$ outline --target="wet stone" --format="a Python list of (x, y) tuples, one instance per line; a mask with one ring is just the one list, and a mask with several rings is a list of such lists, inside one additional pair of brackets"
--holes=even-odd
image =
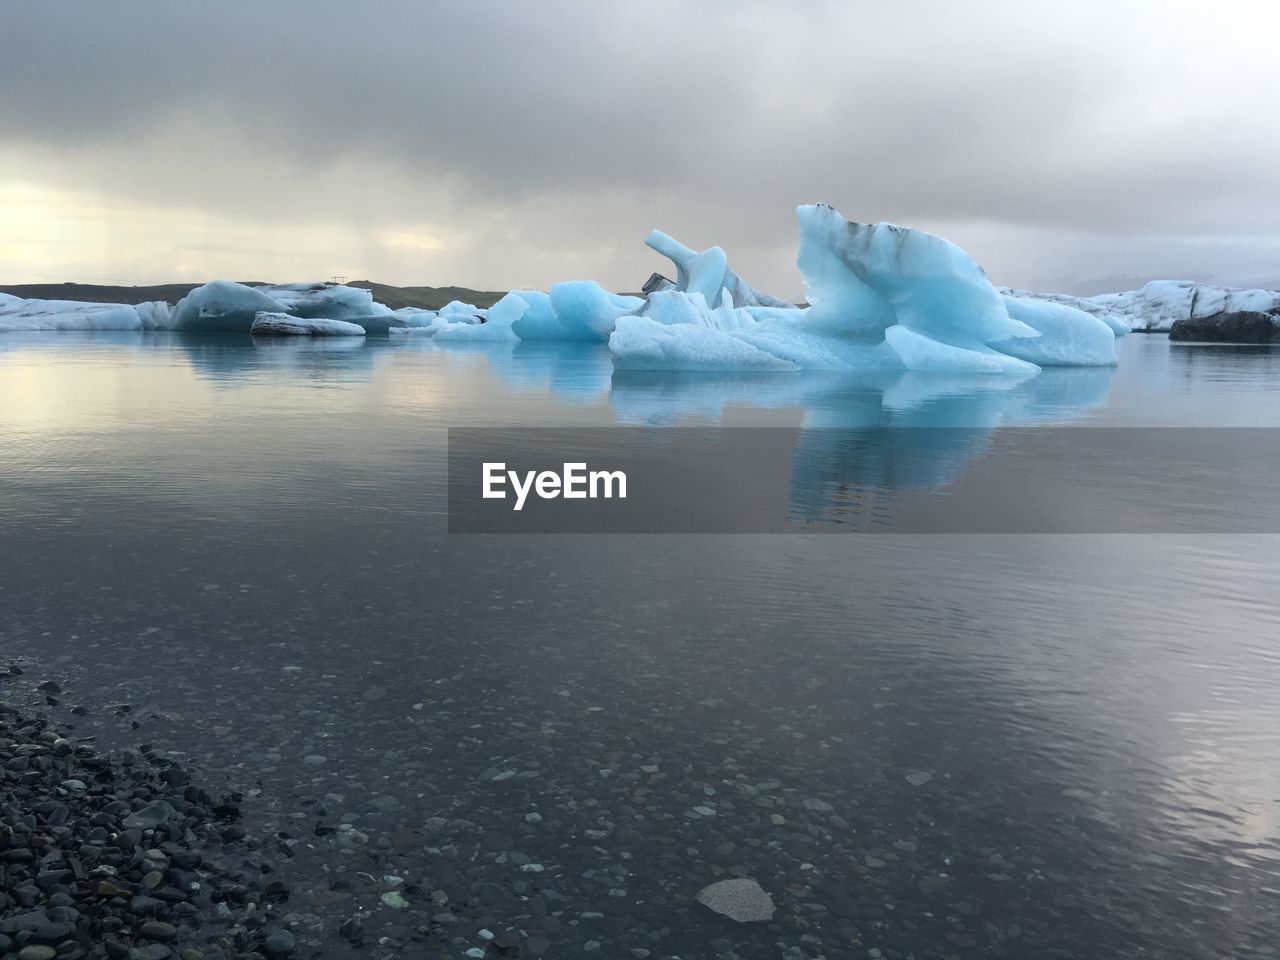
[(173, 925), (159, 921), (150, 921), (139, 927), (139, 934), (146, 939), (168, 942), (173, 940), (177, 935), (177, 930)]

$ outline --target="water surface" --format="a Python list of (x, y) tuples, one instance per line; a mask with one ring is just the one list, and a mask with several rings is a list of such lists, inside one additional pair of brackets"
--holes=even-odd
[[(1280, 351), (1172, 346), (1162, 337), (1127, 337), (1118, 370), (1055, 370), (1021, 381), (911, 375), (738, 377), (613, 376), (607, 352), (578, 345), (441, 348), (424, 341), (257, 344), (244, 337), (7, 335), (0, 349), (0, 651), (62, 680), (90, 717), (59, 716), (106, 740), (150, 740), (193, 760), (213, 783), (254, 791), (257, 826), (291, 844), (302, 939), (347, 956), (337, 924), (368, 910), (365, 956), (456, 956), (481, 943), (480, 928), (518, 927), (531, 955), (694, 957), (1273, 957), (1280, 928), (1280, 544), (1274, 536), (445, 536), (445, 428), (461, 426), (758, 425), (812, 426), (1280, 426)], [(774, 923), (743, 928), (693, 905), (699, 887), (727, 876), (754, 876), (780, 905)], [(345, 820), (370, 839), (352, 851), (312, 827)], [(380, 906), (384, 875), (406, 877), (408, 910)], [(949, 458), (940, 477), (969, 469), (980, 451)]]

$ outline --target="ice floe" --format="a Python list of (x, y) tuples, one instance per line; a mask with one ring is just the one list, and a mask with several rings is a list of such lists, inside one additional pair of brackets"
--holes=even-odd
[(1176, 321), (1210, 317), (1220, 313), (1243, 312), (1266, 312), (1280, 310), (1280, 291), (1255, 288), (1232, 288), (1185, 280), (1157, 280), (1148, 283), (1138, 290), (1084, 297), (1013, 290), (1002, 291), (1020, 298), (1061, 303), (1092, 314), (1119, 331), (1168, 332)]
[(134, 305), (39, 299), (26, 299), (0, 293), (0, 332), (37, 331), (100, 330), (145, 330), (166, 328), (170, 322), (170, 306), (163, 302), (151, 302)]
[(357, 323), (336, 319), (300, 317), (285, 313), (261, 311), (257, 314), (249, 331), (256, 336), (366, 336), (366, 329)]

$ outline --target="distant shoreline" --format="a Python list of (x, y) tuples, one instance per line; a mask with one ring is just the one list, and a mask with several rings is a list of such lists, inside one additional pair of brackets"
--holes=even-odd
[[(0, 292), (27, 299), (60, 300), (134, 305), (154, 301), (177, 302), (205, 281), (185, 283), (171, 283), (135, 286), (71, 283), (48, 283), (0, 285)], [(456, 286), (432, 287), (403, 287), (360, 280), (347, 282), (348, 286), (371, 290), (375, 300), (394, 310), (406, 307), (438, 310), (456, 299), (480, 308), (490, 307), (504, 296), (506, 292), (482, 291)], [(263, 284), (268, 281), (239, 281), (251, 286)]]

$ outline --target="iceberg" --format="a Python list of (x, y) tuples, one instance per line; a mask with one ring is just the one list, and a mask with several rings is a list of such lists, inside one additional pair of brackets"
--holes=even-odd
[[(590, 304), (598, 305), (606, 316), (629, 312), (633, 307), (631, 299), (620, 305), (612, 300), (613, 295), (607, 293), (592, 283), (579, 290), (578, 284), (571, 283), (554, 285), (550, 293), (523, 290), (515, 292), (526, 302), (526, 311), (511, 326), (520, 339), (528, 341), (575, 341), (600, 342), (607, 338), (607, 332), (602, 334), (585, 319), (586, 315), (595, 312)], [(603, 318), (597, 323), (603, 328), (609, 322)], [(582, 309), (584, 301), (589, 305)]]
[(1003, 295), (961, 248), (934, 234), (890, 224), (853, 224), (828, 205), (799, 206), (800, 246), (797, 263), (807, 282), (809, 307), (799, 309), (759, 294), (731, 273), (719, 247), (698, 254), (655, 231), (648, 243), (670, 255), (680, 274), (674, 289), (654, 289), (641, 309), (620, 317), (609, 315), (605, 322), (616, 327), (608, 342), (618, 368), (688, 370), (832, 369), (957, 371), (1025, 375), (1044, 366), (1115, 364), (1114, 330), (1105, 320), (1068, 305)]
[(27, 299), (0, 293), (0, 332), (38, 331), (149, 330), (167, 328), (170, 318), (170, 306), (163, 302), (151, 302), (134, 305), (55, 300)]
[(1280, 308), (1280, 291), (1222, 287), (1190, 281), (1151, 281), (1139, 290), (1090, 298), (1112, 315), (1124, 319), (1133, 330), (1168, 331), (1176, 321), (1204, 318), (1223, 313), (1246, 312), (1270, 312)]
[(342, 320), (323, 318), (300, 317), (280, 312), (259, 311), (250, 327), (250, 333), (256, 336), (365, 336), (366, 332), (364, 327), (356, 323)]
[(1280, 291), (1256, 288), (1232, 288), (1185, 280), (1156, 280), (1137, 290), (1083, 297), (1002, 289), (1002, 292), (1022, 298), (1062, 303), (1096, 316), (1120, 334), (1132, 331), (1169, 332), (1176, 322), (1201, 319), (1224, 313), (1249, 312), (1271, 312), (1280, 309)]
[(371, 291), (333, 283), (304, 283), (252, 286), (218, 279), (193, 290), (174, 307), (170, 325), (172, 329), (194, 332), (250, 332), (258, 313), (281, 314), (306, 319), (337, 320), (358, 323), (366, 333), (384, 334), (406, 322), (388, 307), (374, 301)]
[(172, 328), (180, 331), (199, 332), (248, 332), (259, 312), (276, 313), (288, 313), (285, 305), (257, 288), (229, 281), (217, 280), (205, 284), (193, 290), (175, 305), (171, 318)]

